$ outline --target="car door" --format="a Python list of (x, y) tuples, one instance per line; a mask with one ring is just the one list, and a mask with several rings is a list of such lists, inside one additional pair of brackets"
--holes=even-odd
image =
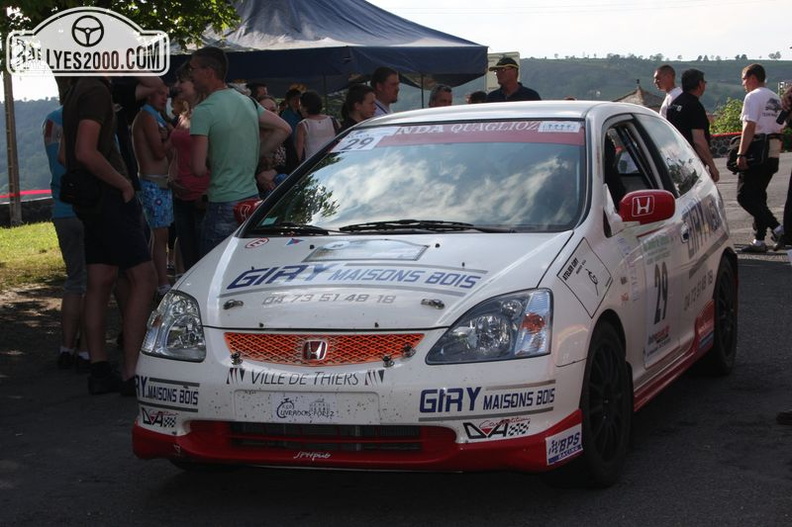
[[(670, 361), (680, 352), (681, 322), (679, 315), (684, 302), (682, 268), (683, 260), (680, 254), (685, 248), (683, 219), (678, 204), (673, 217), (663, 221), (642, 225), (629, 226), (640, 243), (642, 254), (640, 271), (644, 273), (645, 287), (643, 298), (644, 315), (643, 366), (647, 370), (664, 360)], [(664, 182), (664, 168), (657, 166), (658, 153), (656, 145), (641, 129), (634, 117), (617, 123), (611, 123), (607, 133), (616, 145), (616, 171), (626, 194), (636, 190), (657, 189), (670, 190)]]
[(706, 168), (688, 141), (663, 119), (640, 115), (639, 123), (654, 144), (661, 168), (665, 168), (664, 185), (677, 196), (677, 208), (681, 221), (681, 239), (683, 246), (678, 254), (680, 261), (679, 277), (682, 290), (682, 303), (678, 310), (681, 349), (688, 350), (696, 338), (696, 322), (711, 300), (720, 254), (718, 248), (728, 241), (728, 232), (720, 195)]

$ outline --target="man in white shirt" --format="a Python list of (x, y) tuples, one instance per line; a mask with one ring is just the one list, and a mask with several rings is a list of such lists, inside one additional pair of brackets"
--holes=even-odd
[[(739, 170), (737, 193), (737, 201), (754, 219), (754, 240), (741, 251), (762, 254), (768, 250), (764, 240), (768, 229), (771, 229), (771, 238), (776, 241), (783, 233), (783, 228), (767, 206), (767, 188), (772, 177), (779, 168), (779, 157), (781, 146), (780, 137), (773, 137), (781, 132), (782, 126), (776, 122), (782, 107), (780, 97), (765, 86), (766, 76), (764, 68), (758, 64), (751, 64), (742, 70), (742, 83), (747, 94), (744, 99), (741, 120), (743, 124), (738, 153), (737, 165)], [(768, 153), (765, 162), (749, 165), (748, 155), (750, 145), (755, 138), (759, 139), (763, 135), (767, 143)]]
[(660, 108), (659, 112), (662, 117), (667, 118), (667, 110), (672, 101), (677, 97), (682, 94), (682, 88), (675, 85), (675, 71), (673, 67), (667, 64), (664, 64), (656, 69), (653, 76), (655, 86), (660, 90), (666, 93), (664, 100)]

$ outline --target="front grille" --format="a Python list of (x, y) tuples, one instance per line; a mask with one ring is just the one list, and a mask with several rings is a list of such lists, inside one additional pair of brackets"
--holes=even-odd
[[(251, 333), (242, 333), (228, 332), (224, 334), (226, 344), (231, 354), (238, 353), (242, 359), (285, 365), (322, 366), (348, 365), (383, 361), (384, 356), (395, 360), (411, 352), (422, 340), (424, 334), (370, 334), (326, 335)], [(321, 360), (309, 360), (303, 356), (303, 345), (309, 341), (323, 341), (327, 343), (326, 357)]]
[(440, 443), (447, 444), (454, 442), (455, 434), (449, 429), (437, 427), (363, 425), (320, 425), (265, 423), (250, 423), (236, 422), (230, 424), (230, 437), (232, 445), (242, 447), (307, 451), (348, 452), (422, 452), (436, 450)]

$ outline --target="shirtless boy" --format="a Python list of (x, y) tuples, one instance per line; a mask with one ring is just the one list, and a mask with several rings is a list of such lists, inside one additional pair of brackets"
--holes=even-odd
[(168, 95), (167, 88), (163, 86), (146, 99), (146, 104), (141, 108), (132, 125), (133, 145), (140, 173), (141, 199), (145, 216), (152, 233), (151, 245), (152, 249), (152, 259), (156, 270), (158, 283), (157, 293), (161, 297), (171, 288), (167, 272), (167, 254), (168, 230), (173, 221), (173, 206), (172, 193), (168, 185), (168, 170), (172, 149), (169, 135), (171, 128), (160, 114), (165, 110)]

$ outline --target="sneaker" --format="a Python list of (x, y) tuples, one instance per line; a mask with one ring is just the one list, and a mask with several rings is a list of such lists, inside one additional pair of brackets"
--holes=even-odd
[(136, 397), (137, 393), (136, 394), (135, 377), (130, 378), (121, 382), (120, 390), (120, 395), (126, 397)]
[(747, 245), (741, 249), (741, 253), (766, 253), (768, 249), (767, 246), (763, 240), (753, 240), (753, 242)]
[(777, 423), (783, 425), (792, 425), (792, 409), (787, 411), (783, 411), (778, 413), (776, 417)]
[(75, 356), (72, 352), (60, 352), (57, 359), (57, 365), (58, 369), (65, 370), (70, 369), (74, 366)]
[(786, 234), (782, 234), (776, 238), (775, 239), (775, 243), (772, 248), (773, 251), (778, 251), (783, 250), (788, 243), (786, 239)]
[(120, 374), (116, 371), (112, 371), (108, 374), (103, 376), (96, 376), (92, 373), (88, 378), (88, 390), (90, 394), (95, 395), (117, 392), (120, 391), (123, 383), (121, 379)]

